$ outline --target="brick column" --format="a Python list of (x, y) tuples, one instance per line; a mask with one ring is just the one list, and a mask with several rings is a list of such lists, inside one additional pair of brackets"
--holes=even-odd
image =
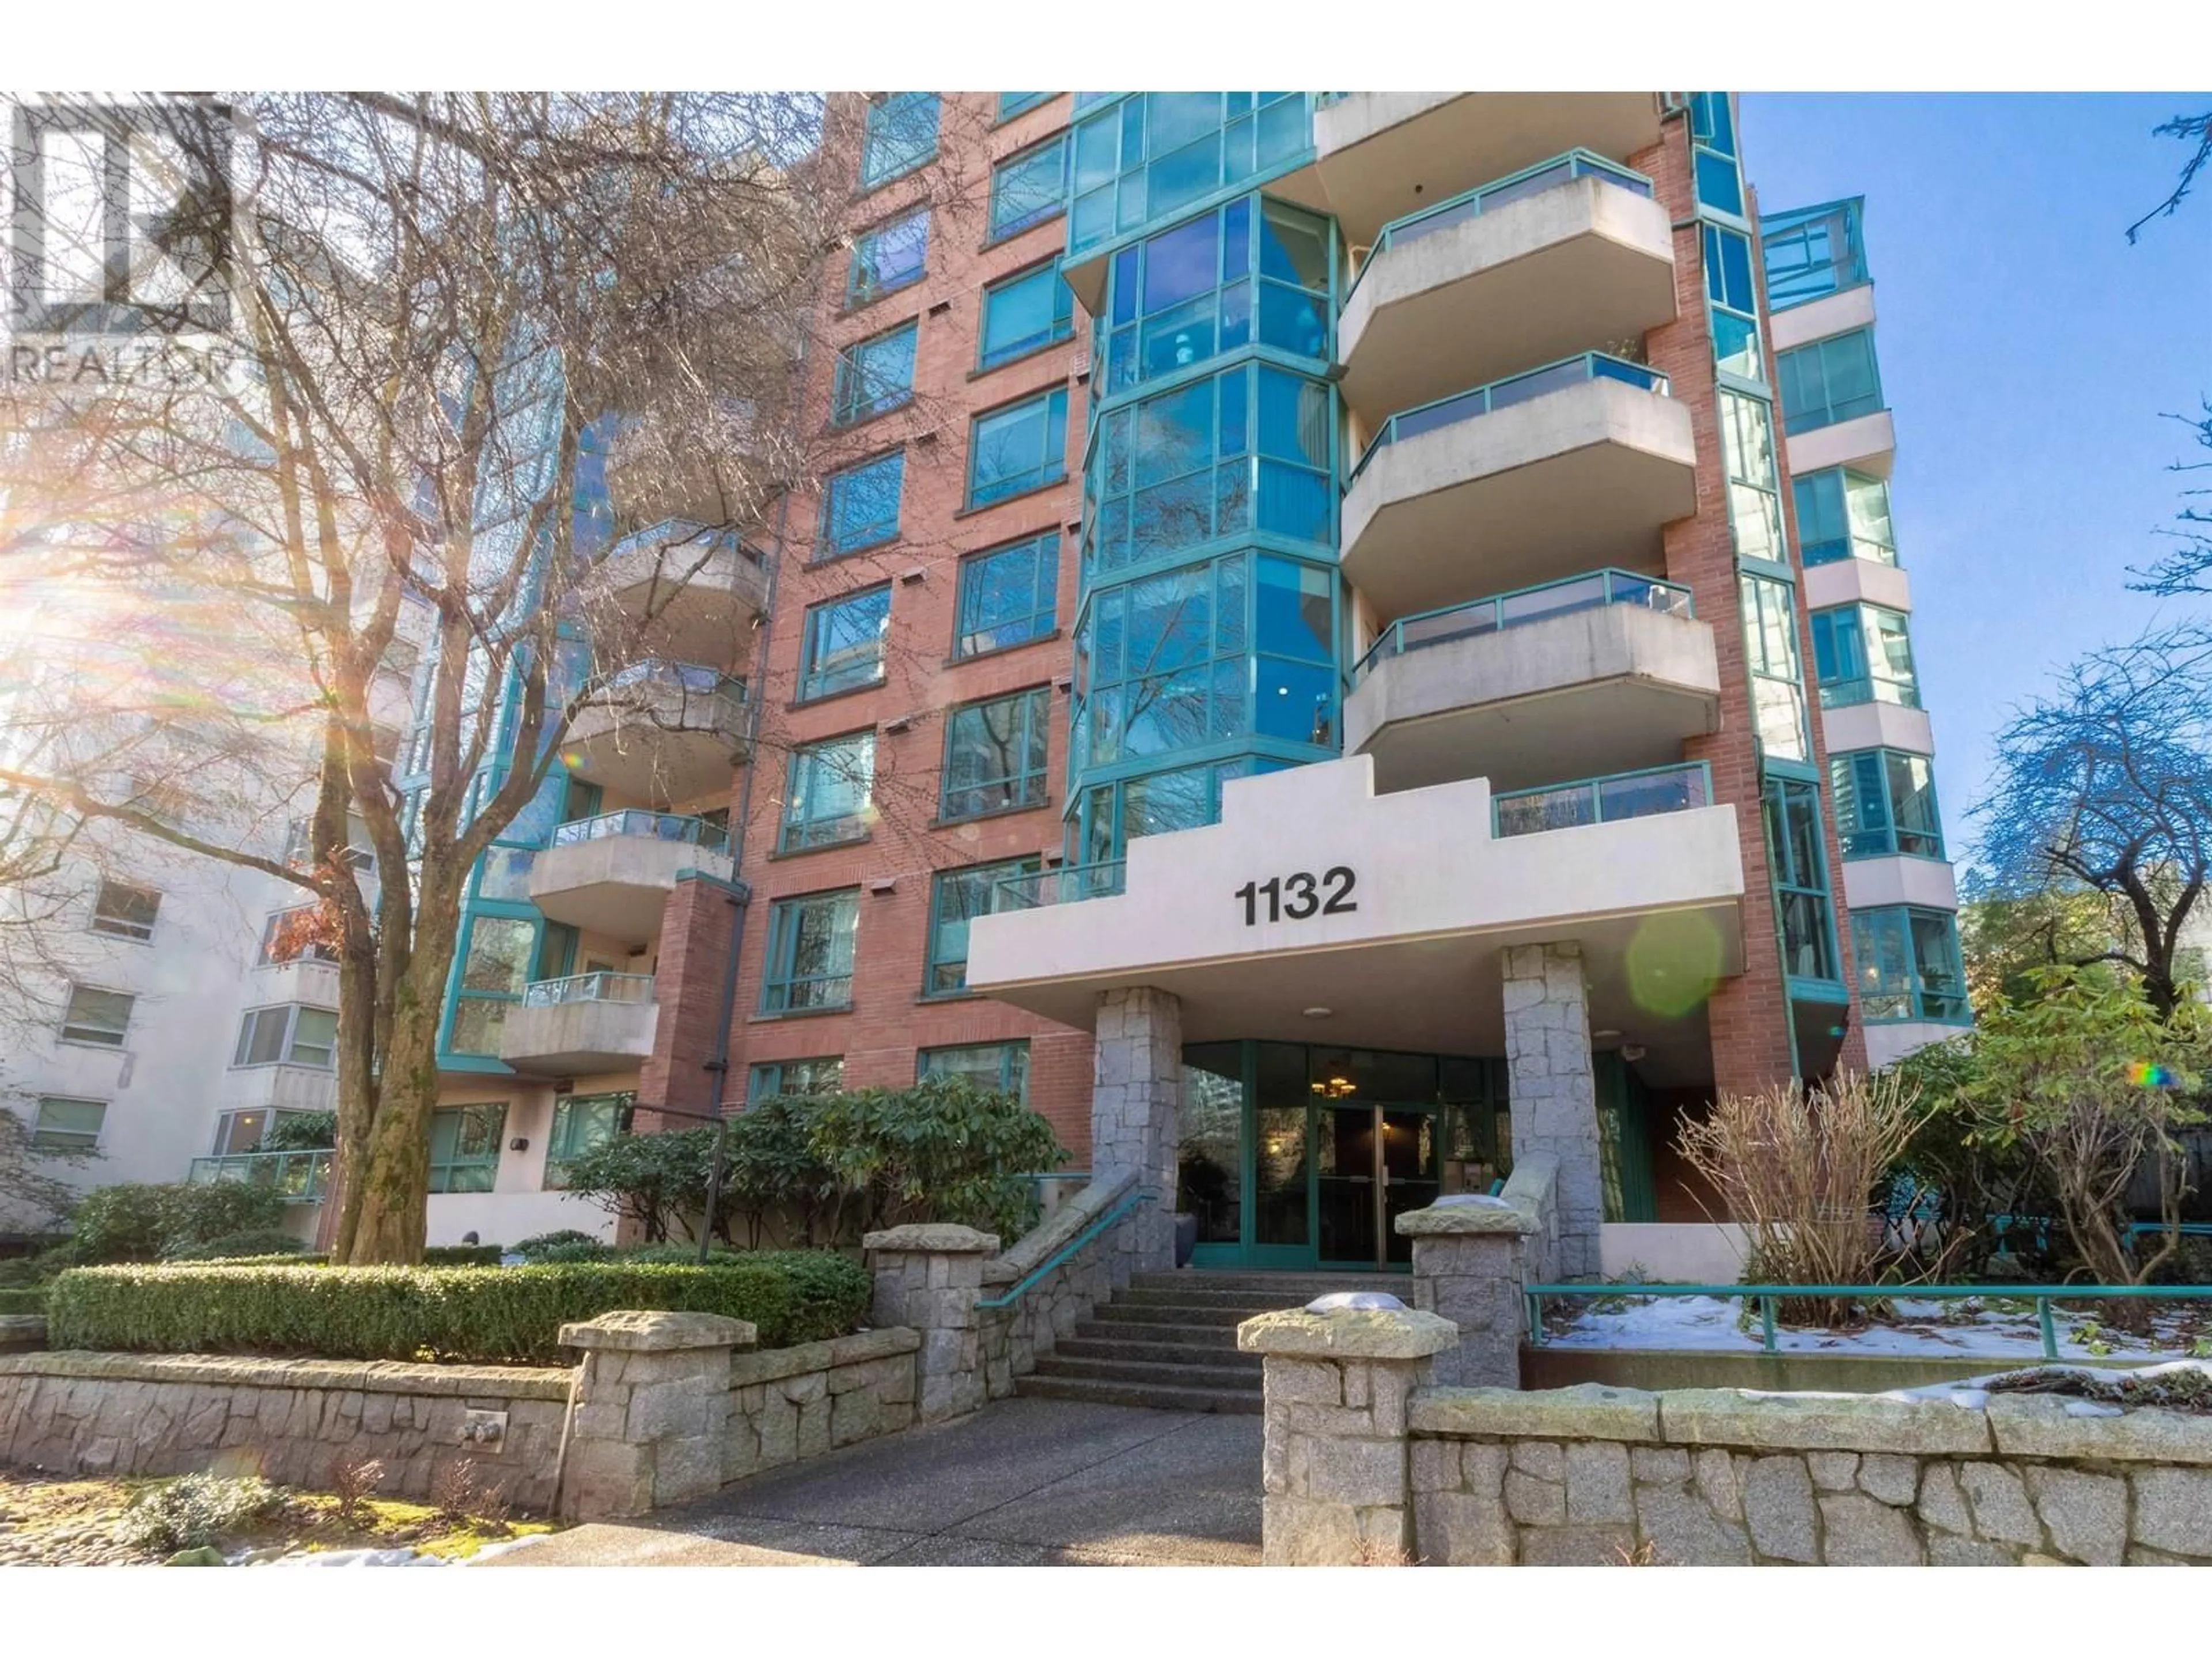
[(921, 1332), (921, 1346), (917, 1356), (917, 1424), (936, 1422), (981, 1409), (988, 1395), (979, 1299), (985, 1261), (1000, 1251), (1000, 1239), (964, 1226), (951, 1224), (911, 1224), (866, 1234), (862, 1243), (868, 1253), (875, 1285), (871, 1322), (878, 1328), (903, 1325)]
[(1432, 1356), (1457, 1345), (1457, 1328), (1434, 1314), (1407, 1310), (1395, 1297), (1370, 1294), (1358, 1298), (1375, 1306), (1326, 1308), (1339, 1298), (1327, 1297), (1303, 1310), (1263, 1315), (1238, 1326), (1238, 1348), (1264, 1354), (1263, 1559), (1267, 1565), (1410, 1565), (1413, 1534), (1408, 1463), (1408, 1401), (1413, 1389), (1432, 1380)]
[(1435, 1363), (1435, 1380), (1443, 1384), (1517, 1389), (1520, 1385), (1518, 1351), (1525, 1322), (1522, 1288), (1528, 1276), (1524, 1240), (1539, 1230), (1538, 1219), (1502, 1199), (1462, 1194), (1396, 1218), (1397, 1233), (1411, 1238), (1414, 1305), (1451, 1322), (1459, 1334), (1456, 1346), (1439, 1352)]
[(1580, 945), (1566, 941), (1508, 948), (1503, 952), (1504, 1002), (1514, 1157), (1545, 1152), (1558, 1158), (1557, 1208), (1558, 1272), (1566, 1279), (1594, 1277), (1599, 1273), (1602, 1195), (1600, 1148), (1585, 981)]
[(575, 1401), (563, 1454), (558, 1507), (564, 1519), (631, 1516), (711, 1494), (720, 1487), (732, 1351), (753, 1349), (758, 1334), (753, 1324), (704, 1312), (617, 1311), (560, 1328), (560, 1344), (584, 1350)]
[(1158, 1192), (1158, 1201), (1140, 1206), (1116, 1230), (1110, 1269), (1115, 1285), (1125, 1285), (1132, 1273), (1174, 1267), (1174, 1206), (1178, 1160), (1182, 1047), (1179, 997), (1143, 986), (1108, 992), (1100, 996), (1096, 1028), (1091, 1128), (1091, 1167), (1095, 1181), (1127, 1170), (1137, 1170), (1140, 1183)]

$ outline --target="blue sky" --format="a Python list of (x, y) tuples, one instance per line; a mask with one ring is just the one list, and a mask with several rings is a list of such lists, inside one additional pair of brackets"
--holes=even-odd
[(1936, 738), (1938, 792), (1954, 858), (1966, 850), (1968, 805), (1979, 794), (2007, 710), (2045, 686), (2052, 666), (2184, 609), (2126, 591), (2126, 567), (2154, 558), (2185, 481), (2166, 468), (2203, 453), (2165, 412), (2191, 413), (2212, 390), (2212, 179), (2130, 247), (2123, 231), (2170, 191), (2185, 149), (2149, 131), (2166, 117), (2212, 108), (2212, 95), (1742, 95), (1744, 161), (1765, 211), (1863, 194), (1883, 391), (1899, 430), (1892, 503), (1902, 562), (1911, 577), (1915, 653)]

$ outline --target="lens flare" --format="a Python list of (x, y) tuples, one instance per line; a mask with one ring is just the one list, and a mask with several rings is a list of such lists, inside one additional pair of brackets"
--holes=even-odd
[(2127, 1076), (2133, 1085), (2140, 1088), (2169, 1090), (2178, 1089), (2180, 1085), (2179, 1074), (2172, 1068), (2155, 1062), (2137, 1061), (2130, 1063), (2127, 1068)]

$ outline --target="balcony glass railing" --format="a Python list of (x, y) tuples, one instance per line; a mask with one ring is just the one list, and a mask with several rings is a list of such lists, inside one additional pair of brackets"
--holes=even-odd
[(694, 520), (671, 516), (623, 538), (608, 548), (603, 558), (610, 561), (642, 548), (669, 550), (672, 558), (679, 559), (687, 552), (696, 557), (710, 548), (714, 552), (733, 551), (754, 565), (761, 564), (759, 554), (744, 545), (734, 531), (715, 531)]
[(1690, 810), (1712, 805), (1713, 796), (1710, 769), (1705, 762), (1696, 762), (1607, 775), (1576, 782), (1501, 793), (1493, 797), (1494, 834), (1498, 838)]
[(709, 851), (726, 852), (730, 843), (726, 827), (694, 817), (638, 809), (624, 809), (558, 824), (552, 832), (551, 843), (556, 846), (579, 844), (613, 837), (649, 839), (697, 846)]
[(1819, 688), (1819, 700), (1822, 708), (1833, 708), (1874, 702), (1884, 702), (1907, 708), (1920, 708), (1921, 703), (1915, 674), (1875, 673), (1823, 682)]
[(1589, 352), (1404, 410), (1389, 416), (1366, 448), (1348, 482), (1355, 481), (1378, 452), (1386, 446), (1513, 406), (1593, 380), (1615, 380), (1663, 397), (1670, 394), (1669, 379), (1659, 371), (1600, 352)]
[(1589, 176), (1649, 199), (1656, 193), (1650, 178), (1579, 148), (1385, 224), (1347, 292), (1347, 300), (1368, 270), (1392, 246), (1402, 246), (1510, 204), (1566, 185)]
[(1006, 878), (997, 883), (999, 907), (1005, 909), (1025, 909), (1122, 894), (1125, 890), (1126, 865), (1121, 860), (1082, 866), (1066, 866)]
[(1546, 584), (1404, 617), (1391, 624), (1355, 667), (1352, 679), (1357, 685), (1381, 660), (1431, 646), (1606, 605), (1626, 605), (1687, 619), (1693, 616), (1692, 595), (1684, 586), (1609, 568)]
[(663, 685), (690, 693), (705, 695), (719, 694), (742, 706), (747, 696), (745, 682), (709, 666), (647, 658), (619, 670), (606, 681), (609, 691), (644, 685)]
[(237, 1182), (275, 1189), (286, 1202), (314, 1202), (321, 1200), (328, 1186), (333, 1152), (327, 1149), (240, 1153), (193, 1159), (187, 1176), (191, 1183)]
[(1862, 231), (1862, 198), (1761, 216), (1760, 225), (1765, 278), (1770, 309), (1779, 311), (1864, 283), (1869, 280)]
[(526, 1007), (544, 1007), (585, 1002), (649, 1004), (654, 1000), (654, 981), (653, 975), (599, 971), (529, 983), (525, 989), (523, 1002)]

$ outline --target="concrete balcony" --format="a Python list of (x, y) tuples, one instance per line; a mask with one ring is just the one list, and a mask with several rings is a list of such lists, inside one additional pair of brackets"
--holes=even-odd
[(337, 963), (304, 955), (288, 963), (262, 964), (253, 969), (249, 992), (253, 1006), (289, 1003), (334, 1011), (339, 1007), (339, 969)]
[(549, 920), (641, 945), (659, 934), (665, 899), (681, 872), (694, 869), (727, 881), (734, 874), (725, 830), (696, 817), (630, 809), (556, 825), (550, 845), (534, 856), (529, 878), (529, 896)]
[(1902, 905), (1956, 912), (1959, 903), (1954, 866), (1943, 859), (1890, 854), (1875, 857), (1844, 859), (1842, 867), (1844, 900), (1849, 909), (1864, 909)]
[(265, 1109), (289, 1111), (326, 1112), (336, 1109), (336, 1081), (333, 1069), (282, 1062), (228, 1068), (223, 1074), (218, 1091), (220, 1110)]
[(639, 1064), (651, 1055), (658, 1015), (653, 979), (648, 975), (599, 972), (529, 984), (521, 1004), (510, 1007), (501, 1036), (501, 1058), (520, 1072), (556, 1077), (624, 1069)]
[(767, 610), (767, 574), (757, 557), (731, 532), (715, 532), (690, 520), (669, 520), (623, 539), (601, 559), (583, 583), (581, 595), (587, 625), (594, 616), (611, 614), (657, 655), (684, 662), (726, 664), (741, 661), (749, 654), (754, 623)]
[(744, 763), (746, 736), (744, 684), (709, 666), (653, 659), (622, 672), (570, 724), (563, 754), (573, 773), (621, 795), (684, 799), (726, 784), (732, 769)]
[(1718, 730), (1720, 685), (1712, 629), (1692, 617), (1688, 590), (1620, 571), (1600, 571), (1534, 590), (1395, 623), (1360, 665), (1344, 713), (1346, 750), (1373, 755), (1377, 788), (1389, 793), (1482, 775), (1496, 787), (1514, 790), (1550, 778), (1633, 770), (1676, 759), (1683, 740)]
[(1895, 564), (1856, 556), (1807, 566), (1803, 568), (1802, 586), (1807, 608), (1817, 610), (1846, 604), (1866, 603), (1900, 611), (1911, 611), (1910, 585), (1905, 571)]
[(1579, 147), (1623, 162), (1660, 140), (1661, 107), (1657, 94), (1646, 91), (1591, 93), (1459, 92), (1349, 93), (1317, 104), (1314, 115), (1315, 166), (1329, 206), (1353, 244), (1371, 243), (1385, 223), (1419, 208)]
[(1884, 410), (1788, 436), (1785, 441), (1790, 470), (1794, 476), (1843, 465), (1886, 481), (1891, 475), (1894, 462), (1895, 433), (1890, 411)]
[(1347, 296), (1338, 330), (1344, 394), (1354, 409), (1379, 416), (1578, 351), (1638, 337), (1676, 319), (1674, 256), (1670, 222), (1648, 178), (1580, 150), (1386, 226)]
[(1695, 455), (1690, 411), (1669, 398), (1664, 375), (1594, 352), (1391, 416), (1355, 471), (1341, 508), (1343, 573), (1384, 615), (1399, 616), (1454, 604), (1475, 592), (1539, 585), (1600, 565), (1652, 570), (1660, 566), (1662, 526), (1696, 511)]

